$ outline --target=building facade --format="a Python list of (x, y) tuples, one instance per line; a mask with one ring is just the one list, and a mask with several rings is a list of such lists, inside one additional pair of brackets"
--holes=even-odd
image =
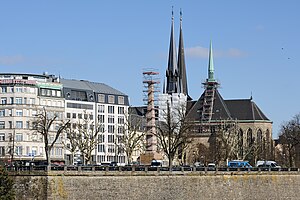
[[(0, 76), (1, 91), (0, 96), (1, 100), (0, 109), (0, 158), (7, 161), (16, 160), (44, 160), (45, 156), (44, 148), (44, 144), (42, 136), (32, 129), (32, 125), (36, 116), (46, 107), (49, 114), (57, 114), (57, 120), (63, 120), (64, 116), (64, 99), (62, 93), (62, 85), (59, 81), (59, 79), (51, 75), (21, 74), (14, 74), (2, 73)], [(58, 139), (56, 144), (50, 153), (52, 159), (56, 161), (63, 161), (64, 157), (64, 150), (62, 142), (64, 136), (60, 136)], [(50, 134), (55, 133), (55, 123), (50, 130)], [(54, 139), (52, 135), (50, 137), (50, 141)]]
[[(101, 128), (92, 154), (92, 163), (98, 163), (116, 161), (121, 163), (125, 163), (125, 154), (118, 150), (118, 137), (125, 132), (122, 129), (129, 104), (127, 95), (105, 84), (85, 81), (61, 79), (52, 75), (25, 74), (1, 73), (0, 76), (0, 144), (0, 159), (7, 163), (18, 160), (21, 161), (45, 160), (44, 141), (43, 137), (32, 127), (37, 115), (45, 109), (49, 115), (57, 115), (56, 122), (69, 120), (71, 124), (80, 123), (80, 120), (89, 120), (89, 124), (101, 124)], [(74, 158), (67, 149), (68, 141), (66, 131), (58, 139), (50, 153), (51, 162), (71, 164), (74, 164)], [(55, 121), (50, 129), (49, 142), (53, 142), (57, 128)], [(80, 152), (76, 151), (76, 155), (80, 156)]]

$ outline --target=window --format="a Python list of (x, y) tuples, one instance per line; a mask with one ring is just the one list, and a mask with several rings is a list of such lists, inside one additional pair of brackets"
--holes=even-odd
[(0, 141), (5, 141), (5, 133), (0, 133)]
[(2, 93), (6, 93), (7, 91), (7, 87), (2, 87)]
[(16, 151), (16, 155), (23, 155), (22, 146), (16, 146), (15, 153)]
[(118, 114), (124, 114), (124, 107), (118, 107)]
[(63, 152), (63, 149), (61, 147), (57, 147), (56, 149), (55, 147), (55, 155), (60, 156), (62, 156)]
[(108, 98), (108, 103), (114, 104), (115, 102), (115, 97), (113, 95), (109, 95)]
[(7, 105), (7, 98), (6, 97), (2, 97), (1, 100), (1, 104), (5, 105), (6, 103)]
[(15, 100), (16, 102), (14, 103), (18, 104), (22, 104), (22, 97), (16, 97)]
[(100, 113), (104, 113), (105, 111), (105, 106), (103, 105), (98, 105), (98, 112)]
[(4, 146), (0, 146), (0, 156), (5, 156), (5, 147)]
[(5, 129), (5, 122), (4, 121), (0, 121), (0, 129)]
[(105, 120), (105, 116), (103, 115), (98, 115), (98, 119), (99, 123), (104, 123), (105, 122), (104, 118)]
[(104, 103), (105, 101), (105, 95), (103, 94), (98, 94), (98, 102)]
[(114, 135), (108, 135), (108, 143), (114, 143)]
[(108, 145), (108, 152), (110, 153), (114, 153), (114, 145)]
[(21, 133), (17, 133), (15, 137), (15, 140), (18, 141), (23, 141), (23, 134)]
[(122, 96), (118, 96), (118, 104), (124, 104), (124, 97)]
[(114, 123), (114, 116), (112, 115), (108, 115), (108, 123)]
[(14, 104), (14, 98), (12, 97), (10, 97), (10, 104)]
[(12, 129), (13, 128), (12, 121), (8, 121), (9, 125), (9, 129)]
[(82, 114), (80, 114), (82, 113), (78, 114), (78, 119), (82, 119)]
[(16, 116), (23, 116), (23, 110), (16, 110)]
[(76, 119), (76, 113), (72, 113), (72, 118), (75, 119)]
[(23, 128), (23, 122), (21, 121), (16, 121), (16, 128), (21, 128), (19, 129)]
[(114, 133), (114, 126), (112, 125), (108, 125), (108, 133)]
[(114, 111), (114, 106), (108, 106), (108, 113), (112, 113), (113, 115)]
[(104, 134), (100, 134), (99, 136), (98, 134), (98, 142), (100, 143), (104, 143), (105, 141), (105, 135)]
[(23, 92), (23, 88), (19, 87), (16, 87), (16, 88), (15, 92), (22, 93)]
[(33, 105), (35, 104), (35, 98), (30, 98), (30, 104)]
[(11, 93), (15, 92), (14, 91), (14, 87), (11, 87), (10, 90)]
[(118, 124), (124, 124), (124, 116), (118, 116)]
[(0, 110), (0, 117), (1, 117), (5, 116), (5, 110)]
[(70, 112), (69, 114), (68, 112), (66, 115), (67, 118), (70, 118), (71, 116)]
[(61, 97), (61, 91), (58, 90), (56, 94), (57, 97)]
[(118, 134), (123, 134), (124, 132), (124, 127), (123, 126), (119, 126), (118, 129)]
[(31, 151), (32, 155), (33, 156), (37, 155), (37, 147), (35, 146), (32, 147), (32, 153)]
[(105, 152), (105, 148), (104, 144), (100, 144), (99, 146), (98, 144), (98, 152)]
[(91, 113), (89, 116), (90, 121), (91, 120), (93, 120), (93, 115)]

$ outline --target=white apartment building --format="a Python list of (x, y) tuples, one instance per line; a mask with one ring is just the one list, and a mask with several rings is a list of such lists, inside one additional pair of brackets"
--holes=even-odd
[[(37, 114), (45, 108), (49, 114), (57, 114), (59, 120), (63, 120), (64, 104), (64, 100), (62, 94), (62, 86), (58, 79), (52, 75), (21, 74), (5, 73), (1, 73), (0, 76), (0, 138), (0, 160), (10, 163), (11, 159), (20, 161), (41, 160), (45, 160), (44, 144), (42, 136), (32, 129), (32, 124)], [(61, 136), (56, 143), (50, 154), (53, 161), (60, 162), (64, 160), (64, 152), (62, 144), (63, 137)], [(50, 131), (55, 131), (55, 122)], [(54, 137), (50, 136), (50, 142)]]
[[(91, 123), (101, 125), (101, 130), (98, 136), (98, 142), (92, 154), (92, 163), (95, 164), (108, 163), (115, 161), (121, 164), (125, 164), (126, 156), (120, 145), (119, 138), (124, 133), (123, 128), (124, 126), (125, 116), (128, 112), (128, 96), (121, 92), (103, 83), (98, 83), (82, 80), (75, 80), (61, 79), (61, 83), (63, 84), (63, 91), (65, 98), (65, 117), (71, 120), (71, 124), (76, 123), (85, 119), (89, 119)], [(66, 161), (70, 164), (74, 164), (77, 158), (72, 158), (71, 152), (67, 151), (66, 154)], [(80, 156), (80, 152), (76, 153)]]

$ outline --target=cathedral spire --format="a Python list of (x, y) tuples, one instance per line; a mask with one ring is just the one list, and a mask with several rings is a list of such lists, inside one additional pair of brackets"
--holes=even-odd
[(208, 73), (208, 81), (211, 82), (215, 82), (214, 75), (214, 71), (213, 58), (212, 45), (212, 41), (210, 41), (209, 57)]
[(182, 94), (188, 95), (187, 79), (186, 70), (185, 60), (184, 47), (183, 39), (182, 26), (182, 12), (180, 9), (180, 29), (179, 42), (178, 59), (179, 81), (179, 93), (184, 93)]
[(166, 93), (170, 94), (173, 93), (177, 93), (178, 86), (177, 82), (178, 72), (177, 66), (177, 62), (176, 55), (177, 57), (176, 49), (176, 45), (174, 35), (174, 23), (173, 6), (172, 9), (172, 21), (171, 28), (170, 43), (169, 50), (168, 67), (166, 72), (167, 82), (166, 89)]

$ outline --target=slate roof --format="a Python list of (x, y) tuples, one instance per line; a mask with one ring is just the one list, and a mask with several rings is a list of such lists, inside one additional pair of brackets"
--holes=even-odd
[(250, 99), (237, 99), (235, 100), (225, 100), (225, 102), (231, 114), (234, 119), (245, 120), (269, 120), (256, 104)]
[[(269, 120), (256, 104), (250, 99), (224, 100), (218, 91), (219, 90), (216, 90), (213, 105), (213, 114), (211, 120), (229, 119), (246, 120), (252, 121), (255, 120), (264, 120), (269, 121)], [(200, 98), (196, 101), (189, 101), (187, 104), (187, 117), (195, 121), (200, 121), (201, 119), (201, 114), (200, 112), (205, 93), (203, 91), (203, 93)]]
[(90, 81), (83, 80), (65, 79), (61, 78), (60, 81), (63, 85), (64, 88), (68, 88), (84, 90), (92, 91), (98, 93), (106, 94), (119, 95), (127, 96), (127, 95), (103, 83), (90, 82)]

